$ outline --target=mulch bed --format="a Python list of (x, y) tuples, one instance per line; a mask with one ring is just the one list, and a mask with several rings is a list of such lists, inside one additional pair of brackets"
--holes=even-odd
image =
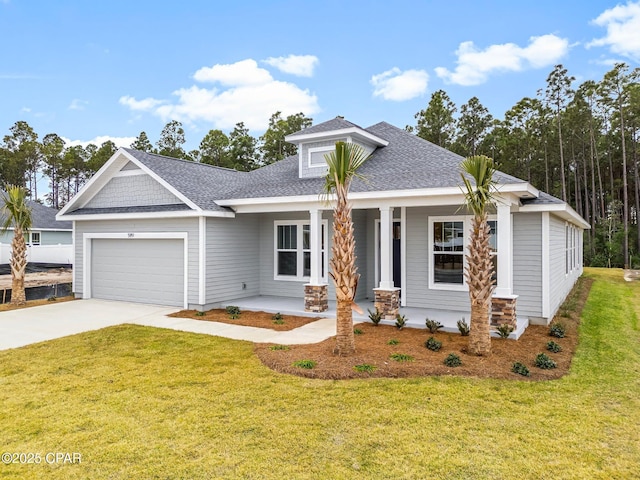
[(203, 316), (198, 316), (196, 310), (184, 310), (174, 313), (168, 316), (183, 318), (224, 323), (236, 325), (265, 328), (277, 331), (288, 331), (318, 320), (321, 317), (310, 317), (302, 316), (282, 315), (282, 319), (284, 323), (279, 324), (274, 322), (274, 314), (260, 311), (242, 311), (238, 319), (231, 319), (224, 309), (213, 309), (205, 312)]
[[(566, 337), (558, 338), (549, 336), (549, 326), (530, 325), (518, 341), (492, 337), (492, 354), (486, 357), (474, 356), (466, 353), (468, 338), (455, 333), (438, 332), (434, 334), (425, 329), (406, 328), (402, 330), (389, 326), (366, 323), (354, 325), (363, 333), (356, 335), (356, 353), (350, 356), (340, 357), (334, 355), (335, 336), (318, 344), (304, 345), (294, 345), (282, 350), (272, 350), (272, 344), (256, 344), (255, 351), (263, 364), (278, 372), (319, 379), (341, 379), (383, 377), (414, 377), (448, 375), (535, 381), (556, 379), (565, 375), (568, 371), (578, 343), (578, 324), (583, 305), (586, 301), (592, 281), (588, 278), (581, 278), (554, 320), (566, 326)], [(544, 353), (557, 363), (557, 368), (546, 370), (536, 367), (534, 361), (538, 353)], [(461, 357), (462, 365), (457, 367), (447, 367), (443, 361), (451, 352)], [(425, 342), (431, 335), (443, 344), (438, 353), (425, 348)], [(530, 372), (529, 378), (510, 371), (515, 361), (527, 366)], [(297, 367), (292, 364), (301, 360), (311, 360), (317, 363), (312, 369)], [(390, 358), (396, 352), (414, 357), (412, 361), (399, 362)], [(552, 340), (561, 346), (562, 352), (552, 354), (545, 346)], [(355, 365), (371, 364), (376, 369), (372, 372), (358, 372)], [(388, 345), (391, 339), (399, 341), (397, 345)]]

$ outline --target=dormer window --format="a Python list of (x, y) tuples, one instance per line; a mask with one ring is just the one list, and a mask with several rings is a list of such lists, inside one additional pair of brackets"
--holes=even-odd
[(318, 168), (327, 167), (325, 156), (335, 149), (335, 147), (317, 147), (313, 148), (308, 148), (308, 164), (309, 168)]

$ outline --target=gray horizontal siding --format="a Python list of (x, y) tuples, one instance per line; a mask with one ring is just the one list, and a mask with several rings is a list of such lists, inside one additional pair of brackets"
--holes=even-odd
[(235, 218), (206, 218), (206, 304), (216, 304), (231, 300), (260, 294), (260, 238), (259, 217), (255, 215), (239, 215)]
[(513, 217), (513, 292), (518, 296), (516, 308), (517, 315), (538, 317), (542, 316), (542, 215), (538, 213), (515, 213)]
[(466, 312), (470, 309), (468, 292), (462, 291), (436, 290), (429, 290), (429, 279), (431, 260), (428, 253), (429, 235), (429, 216), (449, 216), (453, 219), (459, 213), (457, 206), (443, 207), (425, 207), (407, 208), (407, 214), (406, 264), (407, 270), (406, 275), (407, 281), (406, 292), (407, 306), (423, 308), (451, 310)]
[[(572, 288), (578, 278), (582, 273), (582, 268), (575, 269), (567, 274), (566, 272), (565, 221), (562, 219), (550, 214), (549, 219), (550, 253), (549, 257), (550, 263), (549, 275), (550, 297), (550, 313), (552, 317), (555, 314)], [(582, 234), (579, 241), (582, 242)], [(580, 251), (582, 251), (582, 246), (580, 245)]]
[(182, 219), (174, 218), (172, 219), (143, 219), (97, 221), (99, 220), (85, 221), (76, 221), (75, 240), (75, 249), (76, 253), (74, 267), (75, 293), (82, 294), (83, 290), (82, 278), (83, 274), (83, 233), (120, 233), (153, 232), (187, 232), (188, 241), (188, 303), (197, 305), (198, 299), (198, 276), (199, 272), (198, 265), (199, 254), (198, 243), (198, 218), (192, 218)]
[(119, 207), (179, 204), (183, 202), (152, 178), (148, 175), (135, 175), (131, 176), (114, 177), (83, 207), (88, 208), (96, 208)]

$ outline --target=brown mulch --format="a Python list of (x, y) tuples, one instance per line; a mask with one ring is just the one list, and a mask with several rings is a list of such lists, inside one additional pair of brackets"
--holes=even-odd
[(69, 301), (74, 301), (75, 297), (72, 295), (64, 297), (58, 297), (54, 300), (44, 299), (35, 300), (31, 300), (27, 301), (24, 305), (14, 305), (10, 303), (0, 304), (0, 312), (32, 307), (51, 304), (57, 303), (61, 303)]
[(281, 315), (284, 323), (280, 324), (274, 322), (274, 314), (260, 311), (242, 311), (238, 319), (231, 319), (224, 309), (213, 309), (205, 312), (203, 316), (196, 315), (197, 310), (184, 310), (168, 315), (172, 317), (187, 318), (191, 319), (216, 322), (238, 325), (271, 329), (277, 331), (288, 331), (318, 320), (321, 317), (313, 317), (286, 315)]
[[(580, 315), (592, 283), (592, 279), (581, 278), (554, 320), (566, 326), (566, 336), (562, 338), (551, 337), (547, 326), (530, 325), (518, 341), (492, 337), (492, 353), (486, 357), (474, 356), (466, 353), (468, 338), (455, 333), (438, 332), (434, 334), (425, 329), (406, 328), (401, 331), (392, 326), (375, 326), (370, 323), (359, 323), (354, 327), (363, 333), (356, 335), (356, 353), (346, 357), (339, 357), (333, 354), (335, 336), (318, 344), (289, 346), (288, 350), (271, 350), (272, 344), (256, 344), (255, 351), (263, 364), (278, 372), (319, 379), (340, 379), (382, 377), (414, 377), (447, 375), (524, 380), (548, 380), (560, 378), (568, 372), (578, 341), (578, 327)], [(534, 360), (538, 353), (545, 353), (558, 364), (556, 369), (544, 370), (535, 366)], [(530, 378), (514, 373), (510, 370), (514, 362), (520, 362), (527, 366), (530, 372)], [(431, 335), (443, 343), (440, 351), (434, 352), (425, 348), (425, 342)], [(462, 365), (454, 368), (444, 365), (444, 360), (452, 352), (460, 357)], [(296, 368), (293, 363), (300, 360), (311, 360), (317, 363), (313, 369)], [(399, 362), (389, 358), (394, 352), (413, 356), (413, 361)], [(554, 353), (547, 350), (546, 345), (551, 339), (562, 347), (562, 352)], [(354, 367), (363, 364), (375, 366), (374, 372), (357, 372)], [(390, 339), (398, 340), (398, 345), (388, 345)]]

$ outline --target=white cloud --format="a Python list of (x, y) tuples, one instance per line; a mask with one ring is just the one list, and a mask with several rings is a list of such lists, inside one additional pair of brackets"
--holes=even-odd
[(87, 106), (89, 102), (78, 99), (73, 99), (71, 103), (68, 108), (70, 110), (84, 110), (85, 106), (86, 104)]
[(634, 3), (630, 2), (625, 5), (618, 5), (605, 11), (591, 22), (595, 25), (606, 28), (607, 32), (606, 36), (599, 39), (595, 39), (587, 45), (588, 48), (594, 46), (609, 46), (611, 52), (622, 55), (640, 62), (640, 2)]
[(129, 96), (121, 97), (120, 103), (138, 111), (147, 111), (166, 121), (173, 119), (188, 123), (207, 122), (207, 128), (231, 129), (239, 122), (243, 122), (247, 128), (254, 130), (265, 130), (268, 126), (268, 121), (272, 114), (279, 110), (285, 116), (301, 112), (308, 116), (320, 111), (316, 96), (292, 83), (275, 80), (267, 70), (260, 68), (255, 60), (249, 59), (231, 64), (220, 64), (199, 69), (194, 75), (195, 81), (219, 83), (223, 88), (206, 88), (195, 85), (178, 89), (172, 93), (178, 100), (172, 102), (150, 98), (139, 100)]
[(219, 83), (224, 86), (255, 85), (261, 85), (271, 82), (273, 79), (268, 71), (258, 67), (257, 62), (252, 59), (248, 59), (231, 64), (218, 64), (211, 67), (204, 67), (195, 72), (193, 78), (199, 82), (203, 82)]
[(407, 70), (403, 72), (399, 68), (395, 67), (380, 74), (372, 76), (370, 82), (374, 87), (373, 96), (381, 96), (384, 100), (401, 101), (412, 99), (425, 93), (428, 85), (429, 76), (424, 70)]
[(27, 107), (22, 107), (20, 111), (22, 113), (30, 113), (32, 111), (31, 108)]
[(521, 71), (527, 68), (540, 68), (557, 63), (569, 50), (569, 41), (552, 34), (535, 37), (531, 37), (529, 45), (523, 48), (513, 43), (492, 45), (483, 50), (479, 50), (472, 41), (462, 42), (455, 54), (458, 56), (457, 65), (453, 72), (441, 66), (435, 69), (437, 75), (446, 82), (465, 86), (478, 85), (486, 82), (490, 74), (496, 71)]
[(117, 147), (129, 147), (136, 139), (136, 137), (120, 137), (102, 136), (98, 136), (93, 139), (88, 141), (78, 140), (71, 140), (65, 137), (61, 137), (64, 141), (66, 147), (79, 145), (85, 148), (90, 144), (93, 144), (99, 147), (105, 142), (110, 140), (114, 142)]
[(152, 98), (146, 98), (141, 100), (137, 100), (133, 97), (129, 96), (122, 96), (119, 100), (120, 105), (128, 106), (131, 110), (138, 111), (147, 111), (152, 109), (165, 102), (161, 100), (157, 100)]
[(312, 77), (314, 69), (320, 61), (316, 56), (310, 55), (290, 55), (286, 57), (270, 57), (263, 61), (265, 63), (276, 68), (285, 73), (303, 77)]

